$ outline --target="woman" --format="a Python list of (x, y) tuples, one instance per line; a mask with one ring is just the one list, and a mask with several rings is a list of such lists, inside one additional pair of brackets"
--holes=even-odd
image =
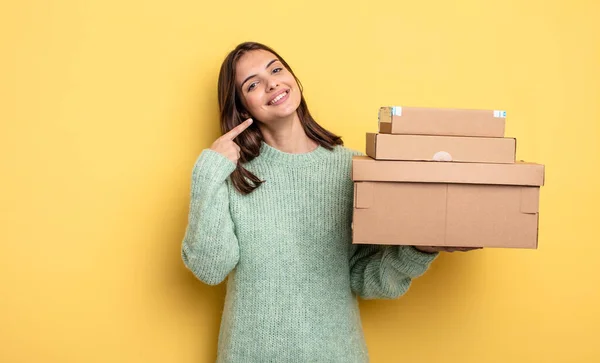
[(182, 260), (198, 279), (210, 285), (219, 284), (229, 276), (219, 339), (217, 362), (258, 362), (365, 362), (369, 360), (361, 325), (357, 298), (397, 298), (406, 292), (412, 280), (424, 273), (441, 249), (431, 247), (351, 245), (351, 232), (353, 197), (353, 183), (350, 176), (352, 156), (361, 153), (345, 148), (340, 137), (324, 129), (311, 117), (300, 84), (286, 61), (270, 48), (258, 43), (242, 43), (226, 57), (219, 74), (218, 89), (222, 136), (200, 154), (193, 168), (189, 219), (182, 247)]

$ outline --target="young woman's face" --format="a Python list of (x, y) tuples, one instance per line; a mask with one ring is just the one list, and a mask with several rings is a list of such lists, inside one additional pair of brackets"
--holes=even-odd
[(262, 50), (256, 50), (245, 53), (238, 61), (236, 67), (236, 84), (243, 97), (244, 105), (252, 116), (267, 124), (284, 118), (288, 118), (296, 112), (301, 100), (301, 93), (294, 77), (272, 53)]

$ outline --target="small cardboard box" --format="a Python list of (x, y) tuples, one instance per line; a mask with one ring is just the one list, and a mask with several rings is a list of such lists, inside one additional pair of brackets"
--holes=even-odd
[(394, 134), (457, 136), (488, 137), (504, 137), (506, 112), (497, 110), (484, 110), (437, 108), (409, 107), (393, 106), (395, 107), (379, 107), (379, 133)]
[(413, 135), (399, 135), (366, 133), (366, 154), (372, 158), (378, 160), (430, 161), (478, 162), (483, 163), (515, 163), (516, 139), (512, 138), (455, 137), (447, 136)]
[(353, 160), (352, 176), (355, 188), (353, 222), (353, 244), (445, 246), (517, 248), (537, 249), (539, 214), (539, 189), (544, 183), (544, 165), (519, 162), (511, 164), (381, 161), (363, 156), (355, 156)]

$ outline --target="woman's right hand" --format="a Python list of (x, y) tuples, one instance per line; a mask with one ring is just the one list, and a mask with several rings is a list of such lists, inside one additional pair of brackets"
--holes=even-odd
[(249, 118), (228, 132), (217, 139), (212, 145), (209, 149), (216, 151), (230, 160), (237, 165), (240, 155), (240, 148), (233, 140), (244, 131), (252, 124), (253, 120)]

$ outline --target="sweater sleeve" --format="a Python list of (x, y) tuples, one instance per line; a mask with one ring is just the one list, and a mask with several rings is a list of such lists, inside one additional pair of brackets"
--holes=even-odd
[(238, 263), (239, 257), (239, 248), (229, 208), (229, 200), (227, 178), (235, 169), (235, 164), (225, 157), (210, 149), (204, 149), (198, 158), (193, 168), (191, 184), (191, 194), (188, 221), (182, 245), (181, 253), (184, 264), (197, 278), (209, 285), (216, 285), (222, 282)]
[[(439, 253), (430, 254), (422, 252), (411, 246), (362, 245), (351, 245), (350, 260), (350, 275), (352, 292), (365, 299), (395, 299), (405, 294), (411, 284), (412, 280), (424, 274)], [(367, 156), (362, 151), (352, 150), (352, 156)]]
[(351, 245), (350, 268), (351, 288), (354, 293), (365, 299), (395, 299), (405, 294), (413, 280), (425, 273), (433, 260), (437, 257), (438, 253), (430, 254), (424, 253), (411, 246), (352, 245)]

